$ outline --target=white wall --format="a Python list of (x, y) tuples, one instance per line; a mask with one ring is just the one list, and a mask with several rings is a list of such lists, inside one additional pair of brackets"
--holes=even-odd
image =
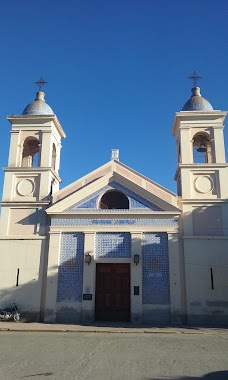
[[(45, 264), (45, 239), (23, 239), (19, 240), (15, 239), (0, 239), (0, 259), (1, 263), (0, 270), (0, 293), (1, 307), (8, 306), (15, 301), (21, 313), (22, 318), (27, 319), (39, 320), (41, 307), (42, 309), (41, 301), (43, 273), (43, 269)], [(17, 278), (18, 268), (19, 270), (18, 287), (17, 284)]]
[[(228, 313), (228, 241), (226, 238), (210, 237), (206, 238), (188, 238), (184, 239), (184, 246), (186, 279), (187, 305), (188, 323), (193, 324), (198, 323), (214, 325), (227, 323)], [(211, 269), (212, 267), (213, 285), (211, 279)]]

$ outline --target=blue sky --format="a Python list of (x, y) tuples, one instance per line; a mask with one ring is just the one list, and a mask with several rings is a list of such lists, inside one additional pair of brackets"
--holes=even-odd
[[(47, 103), (51, 106), (62, 124), (67, 136), (63, 143), (60, 174), (62, 181), (61, 187), (66, 185), (110, 160), (112, 148), (120, 148), (120, 161), (171, 190), (176, 192), (176, 185), (173, 179), (176, 168), (176, 158), (175, 139), (170, 135), (175, 112), (180, 110), (190, 96), (192, 84), (186, 77), (195, 70), (204, 77), (200, 83), (202, 95), (208, 99), (215, 109), (228, 110), (228, 0), (193, 0), (189, 1), (177, 0), (75, 0), (55, 1), (51, 0), (27, 1), (9, 0), (0, 4), (0, 46), (1, 50), (0, 71), (1, 94), (0, 109), (0, 167), (7, 165), (10, 131), (10, 125), (4, 116), (22, 112), (26, 105), (35, 99), (36, 87), (34, 83), (42, 75), (48, 83), (44, 88)], [(3, 171), (0, 175), (0, 194), (3, 184)], [(228, 133), (225, 129), (225, 142), (228, 150)]]

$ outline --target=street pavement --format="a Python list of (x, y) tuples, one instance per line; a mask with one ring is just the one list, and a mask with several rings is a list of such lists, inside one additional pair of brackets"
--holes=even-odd
[(126, 380), (130, 379), (149, 380), (161, 379), (165, 380), (228, 380), (228, 331), (219, 329), (201, 329), (159, 328), (139, 327), (135, 329), (131, 326), (90, 326), (60, 325), (0, 323), (0, 379), (10, 380), (15, 379), (56, 379), (81, 380), (85, 379), (92, 380)]

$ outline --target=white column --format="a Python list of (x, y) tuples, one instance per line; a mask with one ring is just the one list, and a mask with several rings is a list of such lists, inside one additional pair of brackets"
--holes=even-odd
[(56, 320), (56, 307), (57, 297), (58, 275), (58, 261), (60, 248), (61, 238), (61, 234), (59, 233), (56, 234), (50, 233), (49, 250), (48, 266), (47, 275), (47, 280), (46, 295), (45, 318), (45, 322), (50, 323), (54, 323)]
[(95, 320), (95, 273), (96, 269), (94, 257), (95, 246), (94, 248), (95, 240), (95, 233), (85, 233), (84, 240), (84, 255), (90, 254), (91, 258), (91, 264), (86, 264), (84, 260), (83, 283), (83, 293), (87, 298), (92, 297), (92, 299), (82, 299), (82, 323), (89, 323)]
[(51, 131), (49, 132), (43, 132), (42, 135), (41, 149), (40, 156), (40, 166), (43, 167), (51, 167), (52, 146), (51, 140), (52, 138)]
[(180, 132), (180, 136), (181, 152), (182, 162), (183, 164), (187, 163), (188, 164), (193, 162), (192, 148), (192, 144), (190, 136), (190, 127), (186, 127), (188, 126), (184, 127), (181, 127)]
[[(140, 233), (131, 233), (131, 255), (132, 259), (131, 268), (131, 322), (136, 323), (141, 323), (142, 321), (142, 245), (141, 247), (142, 234)], [(135, 254), (139, 255), (139, 263), (137, 266), (134, 262), (134, 256)], [(134, 287), (139, 287), (139, 295), (135, 295), (133, 290), (138, 290)]]
[(8, 166), (9, 167), (14, 167), (18, 165), (18, 159), (19, 161), (18, 153), (20, 152), (19, 141), (20, 132), (18, 131), (11, 131), (10, 149), (9, 153)]
[(178, 233), (168, 233), (168, 242), (169, 264), (170, 287), (171, 321), (172, 324), (177, 325), (182, 323), (182, 317), (183, 311), (182, 313), (181, 291), (181, 287), (184, 285), (181, 283), (180, 258), (180, 251), (178, 237)]
[(215, 153), (216, 163), (224, 163), (226, 162), (225, 155), (224, 139), (223, 128), (221, 127), (219, 128), (214, 128), (214, 143)]

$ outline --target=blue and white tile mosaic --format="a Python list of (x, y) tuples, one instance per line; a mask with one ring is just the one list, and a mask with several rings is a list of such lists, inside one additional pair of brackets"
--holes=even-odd
[(156, 211), (162, 211), (162, 209), (150, 202), (136, 194), (130, 190), (121, 185), (116, 182), (111, 182), (109, 185), (101, 189), (90, 196), (70, 207), (65, 210), (68, 211), (74, 211), (78, 209), (95, 209), (104, 212), (111, 211), (104, 209), (100, 209), (98, 204), (99, 200), (104, 193), (110, 190), (117, 190), (122, 192), (128, 197), (129, 201), (129, 210), (126, 209), (125, 211), (141, 209), (145, 210), (146, 209)]
[(87, 218), (58, 218), (54, 217), (51, 221), (51, 226), (110, 226), (126, 226), (133, 225), (138, 226), (171, 227), (177, 227), (179, 223), (175, 220), (171, 219), (114, 219), (103, 219), (95, 218), (97, 219)]
[(61, 248), (59, 261), (58, 274), (57, 303), (64, 301), (75, 301), (82, 302), (83, 275), (84, 251), (84, 233), (63, 233), (61, 241)]
[(97, 233), (96, 236), (96, 248), (95, 253), (97, 258), (130, 258), (131, 256), (131, 237), (130, 233)]
[(143, 304), (161, 304), (166, 305), (170, 303), (169, 280), (169, 272), (168, 249), (168, 238), (166, 233), (144, 233), (142, 242), (143, 268), (143, 293), (142, 291)]

